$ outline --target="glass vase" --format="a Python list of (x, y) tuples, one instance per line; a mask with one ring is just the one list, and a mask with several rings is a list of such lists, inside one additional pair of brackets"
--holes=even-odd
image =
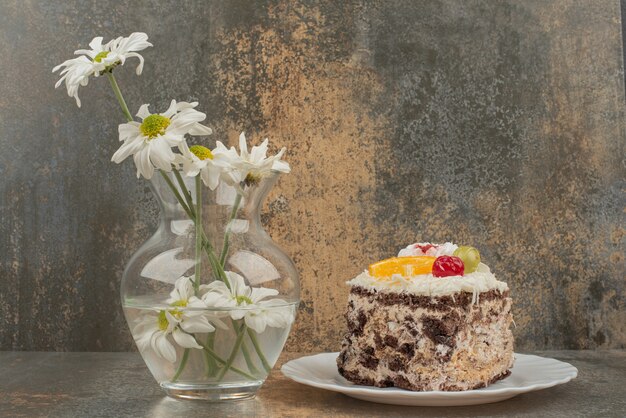
[(161, 208), (159, 228), (133, 256), (122, 275), (121, 297), (125, 316), (139, 351), (153, 376), (168, 395), (179, 398), (215, 400), (240, 399), (254, 396), (278, 358), (290, 331), (299, 301), (299, 277), (293, 262), (272, 240), (262, 227), (260, 213), (264, 199), (279, 177), (279, 172), (273, 172), (265, 178), (249, 180), (233, 186), (223, 182), (213, 191), (202, 185), (200, 177), (190, 178), (177, 171), (155, 173), (150, 184)]

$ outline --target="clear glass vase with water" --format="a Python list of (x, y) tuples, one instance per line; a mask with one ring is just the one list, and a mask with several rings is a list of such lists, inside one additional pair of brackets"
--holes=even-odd
[(223, 182), (213, 191), (201, 186), (199, 177), (185, 177), (175, 170), (170, 173), (160, 172), (152, 178), (151, 185), (161, 209), (159, 226), (153, 236), (134, 254), (123, 275), (121, 297), (126, 318), (138, 348), (151, 373), (168, 395), (181, 398), (219, 400), (248, 398), (255, 394), (266, 378), (281, 352), (294, 320), (299, 298), (299, 277), (293, 262), (271, 239), (262, 227), (260, 213), (263, 201), (279, 177), (278, 171), (260, 179), (247, 179), (236, 188)]

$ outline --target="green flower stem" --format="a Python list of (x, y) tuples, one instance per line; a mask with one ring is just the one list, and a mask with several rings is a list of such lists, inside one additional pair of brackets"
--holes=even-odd
[(257, 368), (255, 367), (254, 362), (253, 362), (246, 344), (244, 340), (242, 343), (241, 349), (245, 360), (249, 371), (254, 374), (258, 374), (259, 372)]
[(166, 173), (160, 170), (158, 170), (172, 191), (179, 203), (183, 208), (189, 217), (193, 220), (195, 220), (195, 215), (192, 211), (186, 204), (175, 185), (173, 183)]
[(237, 214), (242, 197), (241, 193), (237, 193), (237, 195), (233, 204), (224, 238), (223, 247), (220, 256), (220, 266), (224, 267), (226, 258), (228, 251), (229, 247), (230, 229), (232, 220), (233, 221)]
[(202, 245), (205, 249), (214, 274), (220, 280), (225, 283), (229, 291), (231, 287), (228, 279), (215, 254), (212, 246), (203, 231), (202, 240)]
[(123, 97), (118, 84), (114, 76), (111, 71), (107, 71), (106, 73), (109, 80), (112, 88), (119, 103), (124, 114), (129, 122), (134, 120), (131, 114)]
[[(180, 173), (177, 169), (174, 169), (173, 171), (176, 178), (184, 196), (188, 206), (190, 208), (194, 206), (193, 202), (192, 197), (184, 182), (184, 181)], [(196, 196), (196, 200), (202, 200), (197, 198)], [(197, 187), (196, 185), (196, 189), (197, 191)]]
[(213, 369), (211, 365), (213, 360), (205, 350), (202, 351), (203, 355), (203, 358), (205, 366), (205, 376), (209, 377), (212, 373)]
[[(205, 361), (207, 365), (206, 373), (207, 377), (215, 374), (218, 367), (215, 359), (209, 355), (209, 354), (205, 349), (203, 352), (205, 357)], [(215, 333), (208, 333), (204, 346), (208, 348), (213, 349), (214, 345), (214, 341)]]
[[(244, 338), (241, 349), (245, 360), (249, 371), (254, 374), (258, 374), (258, 370), (254, 364)], [(237, 324), (235, 320), (231, 319), (231, 323), (234, 330), (235, 329), (237, 328)]]
[(195, 212), (196, 216), (195, 225), (196, 230), (195, 237), (196, 244), (195, 247), (195, 276), (194, 287), (196, 296), (199, 296), (200, 276), (201, 278), (202, 262), (201, 258), (202, 252), (203, 231), (202, 224), (202, 182), (199, 174), (195, 177), (196, 195), (196, 208)]
[(184, 369), (187, 363), (189, 356), (190, 349), (189, 348), (185, 348), (181, 362), (175, 374), (172, 378), (171, 382), (176, 382), (180, 376)]
[(237, 331), (237, 337), (234, 345), (230, 355), (224, 366), (221, 370), (217, 377), (218, 382), (221, 381), (226, 373), (231, 367), (240, 349), (247, 326), (243, 323)]
[[(230, 290), (230, 284), (227, 277), (216, 256), (208, 238), (202, 228), (200, 236), (202, 241), (202, 247), (206, 250), (208, 258), (215, 276), (226, 284), (226, 285)], [(178, 201), (192, 221), (197, 225), (194, 207), (193, 205), (189, 208), (184, 199), (171, 179), (163, 171), (159, 171)], [(201, 206), (201, 200), (198, 204), (199, 209)]]
[(255, 334), (254, 331), (248, 328), (247, 332), (259, 357), (267, 373), (269, 373), (270, 372), (272, 368), (265, 357), (259, 344)]
[[(218, 354), (212, 349), (201, 343), (196, 340), (210, 356), (219, 363), (225, 365), (228, 363), (224, 359), (220, 358)], [(247, 378), (253, 380), (257, 380), (259, 379), (249, 374), (238, 368), (231, 365), (229, 366), (230, 370)]]
[(230, 291), (231, 287), (228, 279), (214, 252), (213, 248), (205, 235), (203, 243), (206, 249), (208, 258), (211, 265), (214, 273), (218, 279), (225, 283), (225, 284)]

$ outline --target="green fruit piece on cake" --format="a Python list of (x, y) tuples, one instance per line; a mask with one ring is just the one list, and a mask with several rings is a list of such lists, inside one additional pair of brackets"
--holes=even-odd
[(465, 267), (464, 272), (466, 274), (472, 273), (476, 271), (481, 260), (479, 251), (475, 248), (470, 246), (461, 246), (454, 251), (453, 255), (461, 258), (463, 262)]

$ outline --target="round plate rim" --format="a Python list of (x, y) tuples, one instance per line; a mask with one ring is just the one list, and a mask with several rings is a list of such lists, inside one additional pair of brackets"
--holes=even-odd
[(512, 395), (508, 398), (524, 393), (545, 389), (566, 383), (577, 377), (578, 369), (569, 363), (546, 357), (528, 354), (514, 353), (517, 359), (525, 358), (529, 360), (534, 358), (554, 362), (568, 368), (566, 376), (548, 382), (522, 386), (494, 389), (484, 388), (465, 391), (428, 391), (418, 392), (395, 388), (380, 388), (357, 385), (351, 386), (343, 386), (335, 384), (318, 382), (300, 377), (295, 369), (303, 360), (319, 357), (331, 357), (336, 358), (338, 352), (329, 352), (299, 357), (283, 364), (280, 369), (283, 375), (292, 380), (302, 384), (322, 389), (343, 393), (347, 395), (354, 394), (375, 396), (379, 397), (387, 394), (406, 399), (415, 399), (426, 398), (431, 400), (438, 399), (461, 399), (469, 396), (476, 397), (488, 397), (500, 395)]

